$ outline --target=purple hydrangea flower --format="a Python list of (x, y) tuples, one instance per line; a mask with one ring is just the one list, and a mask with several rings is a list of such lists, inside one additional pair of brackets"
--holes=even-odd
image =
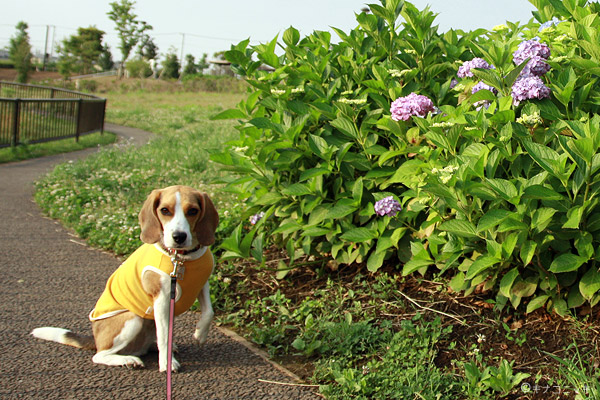
[(513, 103), (518, 106), (521, 101), (532, 99), (538, 99), (549, 98), (551, 91), (538, 76), (526, 76), (519, 79), (513, 84), (512, 91)]
[(404, 120), (405, 121), (409, 120), (411, 116), (425, 117), (427, 113), (435, 110), (433, 103), (428, 97), (422, 95), (418, 95), (414, 92), (409, 95), (404, 97), (400, 97), (393, 102), (390, 110), (392, 115), (391, 118), (396, 121)]
[(549, 64), (545, 62), (543, 58), (539, 56), (533, 56), (521, 72), (521, 76), (528, 76), (530, 75), (541, 76), (548, 72), (551, 68)]
[(548, 21), (540, 25), (538, 32), (540, 32), (544, 30), (545, 29), (550, 28), (559, 24), (561, 21), (555, 17), (553, 17), (551, 21)]
[[(495, 94), (499, 93), (498, 92), (497, 89), (484, 83), (484, 82), (480, 81), (472, 88), (471, 93), (474, 94), (479, 91), (482, 90), (488, 90)], [(482, 100), (477, 102), (476, 101), (473, 105), (477, 108), (475, 109), (479, 110), (483, 107), (487, 109), (492, 104), (488, 101), (486, 100)]]
[(459, 81), (454, 78), (452, 78), (449, 88), (450, 89), (452, 89), (458, 85)]
[(540, 57), (543, 59), (548, 59), (551, 53), (549, 48), (547, 45), (536, 40), (528, 40), (520, 43), (517, 49), (513, 54), (513, 60), (516, 65), (521, 64), (525, 59), (529, 58)]
[(265, 216), (265, 212), (261, 212), (263, 211), (260, 212), (250, 217), (250, 219), (249, 219), (251, 224), (254, 225), (259, 221)]
[(470, 77), (474, 76), (470, 69), (476, 68), (485, 69), (494, 69), (494, 66), (487, 63), (484, 59), (480, 58), (475, 58), (471, 60), (464, 62), (462, 66), (458, 70), (457, 76), (461, 78)]
[(488, 85), (481, 81), (480, 81), (472, 88), (471, 93), (473, 94), (481, 90), (488, 90), (495, 94), (499, 93), (498, 92), (497, 89)]
[(394, 217), (398, 212), (402, 210), (402, 208), (399, 202), (392, 197), (394, 196), (389, 196), (385, 198), (376, 202), (374, 206), (375, 212), (380, 216), (386, 216)]

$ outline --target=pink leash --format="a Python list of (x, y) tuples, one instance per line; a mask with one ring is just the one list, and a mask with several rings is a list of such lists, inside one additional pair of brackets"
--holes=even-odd
[(177, 278), (174, 274), (171, 278), (170, 305), (169, 318), (168, 341), (168, 348), (167, 371), (167, 400), (172, 400), (172, 365), (173, 343), (174, 317), (175, 300), (176, 286), (176, 282)]
[(171, 260), (173, 264), (173, 270), (170, 275), (171, 279), (170, 296), (169, 327), (168, 325), (168, 348), (167, 371), (167, 400), (172, 400), (172, 368), (173, 346), (174, 316), (176, 295), (177, 277), (179, 273), (183, 273), (184, 269), (183, 264), (177, 257), (177, 251), (169, 249), (171, 256)]

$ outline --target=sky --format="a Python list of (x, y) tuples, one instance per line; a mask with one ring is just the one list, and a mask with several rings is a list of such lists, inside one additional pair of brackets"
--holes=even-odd
[[(303, 37), (317, 30), (332, 31), (331, 26), (347, 32), (358, 26), (355, 15), (368, 3), (378, 3), (378, 0), (295, 0), (223, 0), (219, 1), (187, 0), (136, 0), (135, 11), (139, 18), (154, 27), (150, 34), (159, 48), (159, 53), (165, 54), (171, 49), (179, 56), (183, 47), (183, 54), (193, 54), (197, 59), (205, 52), (210, 60), (215, 52), (228, 50), (232, 44), (250, 38), (252, 43), (268, 42), (291, 26), (299, 30)], [(31, 42), (34, 52), (43, 52), (48, 31), (48, 52), (56, 53), (56, 45), (69, 36), (75, 34), (78, 27), (94, 26), (106, 32), (104, 41), (109, 44), (115, 61), (121, 59), (114, 22), (106, 15), (111, 9), (108, 0), (18, 0), (5, 3), (0, 14), (0, 49), (8, 46), (10, 37), (14, 36), (16, 24), (21, 21), (28, 23)], [(531, 12), (535, 8), (526, 0), (415, 0), (411, 1), (420, 10), (429, 5), (432, 11), (438, 14), (436, 21), (441, 32), (453, 29), (473, 30), (479, 28), (489, 29), (506, 21), (526, 23), (532, 17)]]

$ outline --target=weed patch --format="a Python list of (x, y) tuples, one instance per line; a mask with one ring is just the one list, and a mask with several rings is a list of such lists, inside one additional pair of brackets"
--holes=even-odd
[(11, 162), (35, 158), (81, 150), (87, 148), (106, 145), (114, 143), (117, 139), (115, 135), (106, 131), (104, 134), (97, 133), (81, 136), (78, 142), (73, 138), (54, 141), (45, 143), (33, 144), (21, 144), (15, 147), (5, 148), (0, 149), (0, 163)]

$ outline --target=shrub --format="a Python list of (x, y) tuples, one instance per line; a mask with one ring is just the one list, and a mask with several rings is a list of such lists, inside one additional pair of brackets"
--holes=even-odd
[(160, 75), (161, 78), (166, 79), (178, 79), (180, 75), (179, 71), (181, 67), (179, 60), (177, 56), (174, 52), (166, 53), (165, 60), (163, 63), (163, 69)]
[[(303, 39), (292, 26), (283, 33), (284, 55), (275, 55), (276, 40), (252, 47), (246, 40), (224, 54), (237, 74), (244, 76), (253, 89), (247, 99), (214, 119), (238, 118), (240, 137), (223, 152), (214, 153), (211, 157), (239, 174), (227, 184), (247, 202), (246, 218), (261, 212), (264, 216), (249, 229), (244, 221), (223, 244), (228, 257), (256, 256), (262, 262), (262, 249), (268, 239), (287, 250), (291, 265), (300, 257), (329, 257), (342, 264), (364, 263), (375, 272), (386, 262), (402, 265), (404, 274), (433, 272), (447, 277), (453, 290), (471, 293), (477, 288), (494, 293), (499, 306), (526, 304), (529, 312), (545, 305), (561, 314), (586, 302), (596, 304), (600, 299), (600, 274), (597, 265), (600, 238), (599, 177), (600, 162), (599, 71), (597, 63), (600, 59), (598, 3), (570, 0), (561, 3), (547, 0), (534, 0), (536, 21), (523, 26), (511, 24), (491, 30), (437, 32), (433, 13), (396, 0), (370, 5), (372, 13), (357, 15), (358, 27), (348, 33), (335, 29), (342, 42), (332, 43), (330, 33), (317, 31)], [(513, 56), (523, 41), (535, 39), (549, 48), (523, 59)], [(391, 196), (403, 209), (395, 216), (376, 214), (373, 204)], [(460, 82), (456, 81), (459, 66), (479, 57), (488, 64), (471, 63), (472, 78), (462, 69)], [(258, 68), (262, 63), (275, 69), (271, 72)], [(535, 46), (521, 46), (534, 53)], [(430, 113), (429, 100), (437, 107)]]
[(197, 74), (187, 74), (182, 77), (182, 82), (184, 90), (189, 91), (198, 91), (224, 93), (224, 92), (235, 93), (245, 93), (248, 86), (245, 81), (232, 76), (222, 75), (204, 75), (199, 73)]
[(137, 58), (126, 62), (126, 69), (131, 77), (140, 78), (146, 78), (152, 75), (152, 71), (148, 62), (140, 58)]

